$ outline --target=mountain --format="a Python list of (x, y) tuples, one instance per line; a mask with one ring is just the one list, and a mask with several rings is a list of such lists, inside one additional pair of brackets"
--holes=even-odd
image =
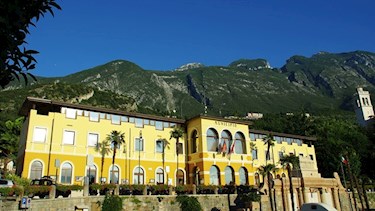
[(311, 113), (334, 112), (352, 112), (351, 99), (359, 85), (375, 94), (375, 53), (359, 51), (344, 53), (334, 53), (320, 52), (309, 58), (302, 56), (293, 56), (287, 60), (285, 65), (280, 68), (272, 68), (265, 59), (241, 59), (233, 62), (227, 66), (207, 66), (197, 63), (190, 63), (172, 71), (158, 71), (146, 70), (131, 62), (122, 60), (118, 60), (63, 77), (55, 78), (45, 78), (39, 77), (37, 81), (27, 86), (17, 83), (13, 83), (5, 89), (0, 92), (0, 118), (4, 119), (15, 115), (26, 96), (32, 96), (117, 109), (164, 115), (170, 115), (188, 117), (205, 112), (205, 105), (209, 114), (226, 116), (235, 115), (244, 116), (246, 112), (291, 112), (304, 110)]

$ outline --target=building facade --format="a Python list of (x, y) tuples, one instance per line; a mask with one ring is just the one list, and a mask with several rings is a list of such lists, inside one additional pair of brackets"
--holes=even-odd
[(370, 95), (369, 91), (362, 90), (364, 89), (360, 87), (356, 89), (358, 90), (354, 96), (355, 106), (355, 110), (357, 121), (360, 125), (364, 127), (369, 126), (370, 122), (373, 122), (374, 114), (374, 112), (370, 97)]
[[(197, 184), (214, 185), (237, 184), (259, 185), (262, 180), (259, 171), (260, 167), (270, 162), (281, 168), (273, 174), (274, 178), (285, 176), (286, 172), (279, 166), (279, 160), (282, 155), (296, 154), (308, 164), (304, 175), (318, 176), (315, 154), (315, 150), (312, 144), (314, 138), (249, 129), (249, 121), (229, 120), (205, 115), (201, 115), (185, 121), (180, 119), (141, 114), (48, 100), (28, 97), (25, 101), (19, 113), (26, 117), (21, 135), (20, 146), (17, 162), (17, 174), (30, 179), (38, 178), (46, 175), (55, 178), (57, 182), (65, 184), (82, 184), (83, 177), (89, 177), (91, 182), (95, 183), (112, 181), (116, 183), (127, 184)], [(114, 130), (119, 131), (125, 134), (125, 143), (118, 146), (114, 166), (112, 166), (112, 146), (108, 146), (106, 151), (100, 150), (104, 140)], [(269, 134), (273, 134), (276, 143), (271, 149), (271, 155), (266, 159), (267, 146), (262, 139)], [(174, 138), (170, 139), (170, 134), (174, 127), (184, 128), (184, 135), (177, 144)]]

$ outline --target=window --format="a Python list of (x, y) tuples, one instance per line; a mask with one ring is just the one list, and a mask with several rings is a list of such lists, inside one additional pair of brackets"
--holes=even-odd
[(92, 121), (98, 122), (99, 120), (99, 113), (95, 112), (90, 112), (89, 120)]
[(109, 177), (110, 179), (110, 183), (112, 183), (112, 182), (116, 184), (119, 184), (119, 168), (116, 166), (111, 166), (110, 169), (110, 173)]
[(246, 150), (245, 139), (242, 133), (236, 133), (235, 136), (235, 148), (234, 150), (236, 154), (246, 154)]
[(178, 155), (183, 154), (183, 144), (182, 143), (178, 143), (177, 146), (177, 153)]
[(61, 169), (61, 183), (67, 184), (71, 184), (72, 180), (72, 168), (71, 164), (68, 163), (64, 163)]
[(260, 184), (260, 178), (258, 173), (255, 173), (254, 180), (255, 178), (255, 186), (259, 186)]
[(290, 145), (292, 144), (292, 139), (290, 138), (286, 138), (287, 143)]
[(278, 136), (274, 136), (274, 138), (278, 144), (281, 144), (282, 141), (280, 137)]
[(46, 140), (47, 130), (46, 128), (36, 127), (34, 129), (33, 137), (33, 141), (36, 142), (45, 142)]
[(157, 140), (156, 143), (156, 152), (159, 153), (163, 153), (164, 151), (164, 141), (162, 140)]
[(75, 137), (75, 133), (76, 132), (72, 131), (65, 130), (63, 136), (63, 144), (65, 144), (74, 145)]
[(184, 172), (180, 169), (178, 169), (177, 173), (176, 177), (177, 175), (176, 180), (176, 185), (183, 184), (184, 184)]
[(84, 116), (87, 117), (89, 116), (89, 111), (84, 110), (86, 111), (84, 111)]
[(83, 116), (83, 110), (77, 110), (77, 116)]
[(224, 130), (223, 132), (222, 130), (221, 137), (221, 144), (220, 151), (223, 152), (229, 153), (231, 149), (230, 149), (232, 145), (233, 141), (231, 136), (229, 132), (229, 131)]
[(210, 128), (210, 129), (207, 130), (207, 138), (206, 136), (207, 142), (207, 151), (216, 152), (218, 151), (218, 135), (216, 131), (216, 130)]
[(105, 115), (106, 117), (105, 113), (100, 113), (100, 119), (105, 119)]
[(144, 172), (142, 168), (138, 167), (137, 166), (134, 170), (133, 175), (133, 184), (144, 184)]
[(139, 128), (143, 128), (144, 127), (143, 123), (143, 119), (139, 118), (136, 118), (135, 121), (135, 126)]
[(120, 123), (120, 116), (116, 115), (112, 115), (112, 116), (111, 120), (112, 124), (116, 124), (119, 125)]
[(126, 116), (121, 116), (121, 122), (128, 122), (128, 117)]
[(248, 185), (248, 172), (246, 168), (242, 167), (239, 170), (240, 185)]
[(157, 121), (156, 120), (155, 125), (156, 130), (163, 130), (163, 123), (161, 121)]
[(219, 185), (220, 183), (220, 174), (219, 169), (215, 166), (211, 166), (210, 171), (210, 184), (213, 185)]
[(366, 105), (370, 105), (369, 102), (368, 98), (365, 98)]
[(228, 165), (225, 169), (225, 183), (226, 185), (233, 184), (234, 184), (234, 170), (229, 166)]
[(280, 151), (278, 152), (279, 156), (279, 159), (283, 158), (284, 156), (282, 151)]
[(143, 151), (143, 145), (144, 139), (142, 138), (143, 139), (140, 138), (136, 138), (135, 141), (135, 151)]
[(89, 184), (90, 184), (96, 183), (96, 177), (97, 171), (96, 166), (89, 166), (87, 169), (86, 173), (86, 177), (87, 175), (89, 179)]
[(42, 177), (43, 164), (39, 161), (34, 161), (31, 166), (30, 175), (30, 179), (38, 179)]
[(151, 126), (155, 126), (155, 121), (154, 120), (150, 120), (150, 124)]
[(303, 153), (301, 153), (300, 152), (299, 157), (303, 157)]
[(197, 135), (198, 137), (197, 132), (195, 129), (192, 134), (191, 139), (192, 145), (191, 143), (192, 150), (191, 148), (191, 153), (196, 153), (197, 151)]
[(95, 147), (96, 147), (98, 143), (99, 135), (95, 133), (89, 133), (88, 136), (88, 146)]
[(314, 160), (313, 155), (310, 154), (310, 156), (309, 154), (310, 160)]
[(66, 111), (66, 118), (75, 119), (76, 119), (76, 110), (74, 109), (67, 108)]
[(164, 184), (164, 172), (162, 168), (157, 168), (156, 173), (156, 184)]
[(255, 136), (255, 134), (254, 133), (250, 133), (250, 140), (252, 141), (256, 141)]
[(252, 158), (253, 160), (257, 160), (258, 158), (258, 156), (257, 149), (253, 149), (252, 152)]
[(150, 120), (146, 119), (143, 120), (144, 124), (145, 125), (150, 125)]
[(169, 123), (167, 122), (163, 122), (163, 126), (164, 128), (168, 128), (169, 127)]
[(176, 123), (170, 123), (170, 127), (173, 128), (177, 126)]
[(129, 117), (129, 121), (130, 123), (134, 123), (135, 122), (135, 118), (133, 117)]

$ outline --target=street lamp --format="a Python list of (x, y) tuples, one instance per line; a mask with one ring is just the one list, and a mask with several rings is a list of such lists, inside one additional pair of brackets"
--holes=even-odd
[(140, 169), (141, 171), (140, 164), (140, 158), (141, 144), (143, 145), (142, 131), (140, 131), (138, 145), (138, 153), (139, 151), (138, 155), (139, 153), (138, 158), (138, 184), (140, 184)]

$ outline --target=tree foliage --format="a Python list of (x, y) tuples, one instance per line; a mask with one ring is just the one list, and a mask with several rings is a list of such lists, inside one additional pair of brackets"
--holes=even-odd
[(19, 142), (19, 138), (21, 131), (22, 126), (24, 119), (24, 117), (19, 117), (13, 121), (11, 120), (6, 121), (5, 123), (1, 122), (0, 125), (0, 158), (5, 160), (4, 161), (4, 172), (6, 172), (6, 167), (8, 162), (16, 158), (18, 149)]
[(0, 85), (3, 89), (12, 80), (16, 79), (20, 80), (19, 75), (23, 76), (26, 84), (28, 80), (28, 75), (35, 79), (35, 77), (27, 71), (35, 68), (36, 59), (33, 56), (39, 52), (33, 50), (28, 50), (23, 46), (28, 43), (25, 40), (27, 34), (30, 34), (29, 29), (30, 25), (35, 26), (35, 22), (38, 21), (41, 16), (43, 17), (47, 13), (54, 15), (53, 9), (55, 8), (61, 10), (61, 7), (53, 0), (13, 0), (9, 1), (1, 1), (0, 6), (0, 81)]

